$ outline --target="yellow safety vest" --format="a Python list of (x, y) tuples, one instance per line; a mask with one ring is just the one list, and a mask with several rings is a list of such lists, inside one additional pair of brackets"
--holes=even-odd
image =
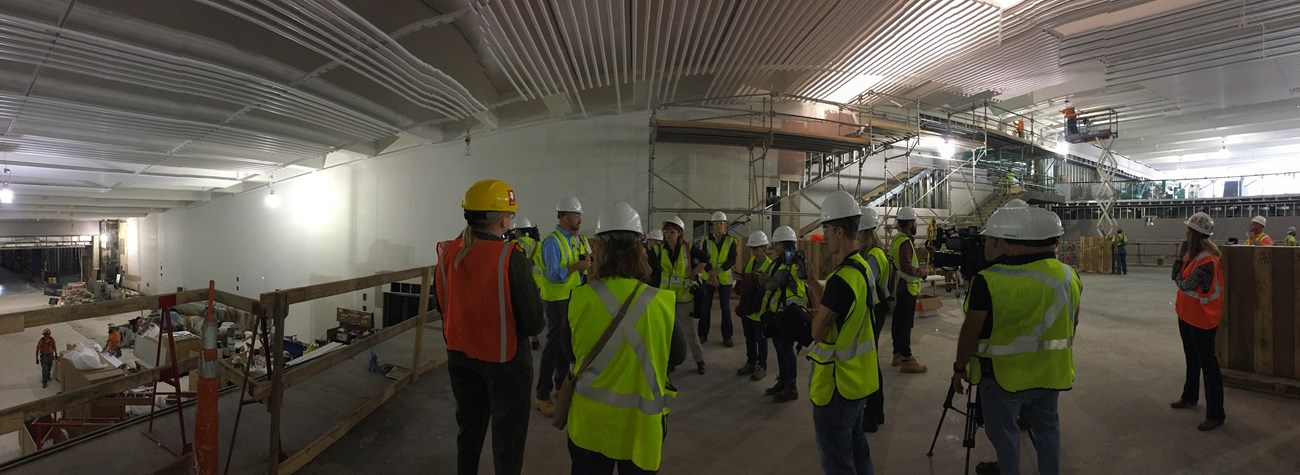
[(572, 239), (566, 237), (560, 230), (556, 229), (537, 246), (535, 262), (541, 268), (542, 276), (539, 283), (542, 299), (546, 301), (560, 301), (569, 299), (570, 292), (582, 284), (582, 278), (579, 272), (569, 273), (563, 283), (554, 283), (546, 275), (545, 263), (542, 256), (543, 252), (540, 248), (544, 247), (546, 240), (555, 239), (561, 254), (561, 261), (557, 264), (563, 268), (575, 264), (581, 254), (585, 253), (583, 249), (588, 249), (585, 237), (576, 234)]
[(656, 248), (658, 254), (660, 269), (660, 277), (659, 288), (676, 292), (676, 302), (689, 302), (693, 300), (693, 295), (689, 290), (689, 245), (682, 243), (680, 247), (676, 263), (671, 259), (669, 249), (665, 246)]
[(538, 264), (540, 252), (540, 242), (528, 236), (519, 236), (513, 240), (519, 245), (525, 256), (529, 261), (533, 263), (532, 270), (532, 276), (539, 289), (545, 279), (542, 266)]
[(1295, 235), (1287, 235), (1284, 241), (1285, 246), (1289, 246), (1293, 247), (1297, 246), (1297, 239)]
[[(755, 265), (758, 258), (751, 256), (744, 267), (743, 273), (753, 273), (765, 275), (770, 275), (773, 262), (771, 259), (764, 258), (761, 264)], [(755, 321), (760, 321), (763, 310), (762, 305), (756, 312), (750, 315), (746, 315), (746, 318)]]
[[(808, 306), (807, 286), (798, 276), (798, 265), (790, 265), (780, 264), (772, 268), (769, 275), (773, 275), (782, 270), (788, 270), (790, 278), (787, 284), (780, 289), (773, 291), (766, 291), (763, 298), (763, 310), (769, 312), (778, 313), (787, 306), (791, 305)], [(760, 311), (759, 316), (764, 313)], [(791, 281), (794, 285), (790, 285)]]
[(881, 302), (892, 296), (893, 289), (889, 285), (892, 274), (888, 258), (883, 248), (875, 247), (867, 251), (866, 256), (869, 267), (877, 277), (876, 282), (877, 302)]
[(1258, 246), (1263, 245), (1266, 239), (1271, 240), (1266, 233), (1261, 232), (1259, 235), (1247, 238), (1246, 245), (1251, 246)]
[(808, 358), (814, 362), (809, 392), (813, 405), (822, 406), (828, 405), (835, 391), (847, 400), (857, 400), (877, 391), (880, 386), (877, 357), (871, 318), (871, 308), (873, 304), (870, 294), (876, 276), (870, 274), (868, 264), (860, 253), (854, 252), (848, 257), (859, 265), (860, 269), (851, 265), (842, 264), (832, 273), (845, 281), (854, 292), (855, 299), (842, 326), (832, 325), (829, 333), (822, 342), (815, 343), (808, 353)]
[[(710, 263), (714, 269), (720, 268), (725, 259), (730, 249), (736, 242), (735, 238), (729, 235), (724, 237), (721, 248), (716, 243), (712, 236), (710, 235), (705, 237), (706, 244), (710, 259)], [(732, 273), (729, 269), (718, 274), (718, 282), (720, 286), (725, 285), (732, 285)]]
[(567, 424), (569, 438), (579, 447), (602, 454), (616, 460), (630, 460), (642, 469), (654, 471), (660, 468), (664, 430), (664, 418), (676, 393), (668, 382), (667, 367), (675, 316), (673, 292), (644, 286), (632, 302), (623, 320), (599, 354), (591, 355), (592, 350), (638, 282), (628, 278), (611, 278), (594, 281), (574, 290), (569, 305), (568, 321), (576, 371), (587, 358), (595, 358), (577, 381)]
[[(1081, 285), (1075, 270), (1055, 259), (1044, 259), (1023, 265), (997, 264), (979, 273), (986, 281), (992, 304), (992, 330), (988, 338), (979, 340), (976, 356), (990, 359), (996, 381), (1006, 391), (1013, 392), (1037, 388), (1060, 390), (1071, 389), (1075, 374), (1072, 353), (1075, 326), (1074, 317), (1080, 301)], [(968, 370), (972, 382), (978, 384), (981, 378), (980, 367), (976, 358), (972, 358)]]
[[(911, 237), (902, 232), (896, 232), (892, 239), (888, 256), (894, 272), (896, 272), (898, 278), (902, 279), (906, 283), (909, 294), (915, 296), (919, 294), (923, 276), (914, 276), (904, 273), (901, 266), (901, 249), (903, 242), (911, 242)], [(911, 267), (919, 269), (920, 265), (915, 244), (913, 243), (911, 262)]]

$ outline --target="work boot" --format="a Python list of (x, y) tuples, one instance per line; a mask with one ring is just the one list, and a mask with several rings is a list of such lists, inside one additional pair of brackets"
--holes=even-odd
[(1196, 402), (1192, 401), (1188, 401), (1180, 399), (1174, 402), (1170, 403), (1170, 407), (1176, 409), (1180, 409), (1195, 406)]
[(549, 418), (554, 416), (555, 411), (555, 407), (550, 401), (544, 400), (536, 400), (536, 408), (545, 416)]
[(791, 382), (784, 391), (778, 394), (773, 400), (777, 403), (785, 403), (799, 399), (799, 394), (797, 389), (797, 385)]
[(913, 357), (905, 359), (901, 362), (900, 369), (900, 373), (924, 373), (929, 369), (925, 365), (919, 362), (919, 359), (914, 356)]
[(976, 475), (997, 475), (1000, 473), (997, 462), (979, 462), (976, 466)]
[(753, 381), (759, 381), (765, 378), (766, 372), (765, 368), (762, 366), (756, 366), (753, 371), (749, 378)]
[(891, 366), (893, 367), (897, 367), (901, 365), (903, 361), (903, 360), (902, 356), (898, 354), (893, 354), (893, 357)]
[(733, 340), (730, 338), (724, 338), (723, 342), (724, 346), (729, 348), (735, 346)]
[(736, 374), (741, 376), (745, 375), (749, 375), (755, 372), (756, 367), (751, 363), (747, 362), (744, 366), (736, 370)]
[(48, 387), (48, 381), (44, 381), (43, 383), (42, 381), (42, 387), (43, 389)]
[(782, 379), (777, 379), (776, 383), (771, 387), (764, 391), (764, 396), (774, 396), (779, 394), (784, 391), (787, 384), (788, 384), (786, 380)]
[(697, 373), (701, 375), (705, 374), (705, 363), (702, 361), (697, 363)]
[(1199, 431), (1207, 431), (1212, 430), (1222, 425), (1225, 421), (1208, 419), (1201, 423), (1197, 426)]

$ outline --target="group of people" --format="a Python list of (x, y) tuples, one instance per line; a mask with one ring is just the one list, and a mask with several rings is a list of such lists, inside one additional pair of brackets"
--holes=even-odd
[[(735, 373), (759, 381), (766, 375), (769, 335), (778, 365), (776, 384), (765, 392), (781, 401), (798, 400), (796, 346), (805, 340), (812, 369), (808, 392), (818, 453), (824, 473), (874, 473), (866, 435), (884, 421), (881, 367), (876, 356), (884, 315), (893, 313), (894, 365), (911, 374), (927, 370), (909, 349), (911, 318), (923, 276), (911, 239), (918, 218), (911, 208), (897, 212), (897, 233), (885, 243), (877, 232), (881, 218), (843, 191), (824, 200), (819, 221), (835, 266), (823, 284), (798, 256), (796, 232), (788, 227), (749, 235), (750, 258), (737, 268), (736, 239), (726, 234), (726, 215), (714, 214), (710, 234), (693, 245), (685, 238), (685, 222), (673, 216), (647, 235), (638, 213), (624, 201), (605, 207), (598, 216), (593, 241), (579, 234), (583, 210), (577, 198), (565, 198), (557, 207), (557, 228), (541, 240), (534, 227), (513, 222), (518, 207), (512, 188), (497, 179), (474, 183), (461, 202), (467, 224), (460, 237), (439, 244), (435, 287), (448, 347), (451, 382), (457, 406), (458, 473), (475, 473), (489, 423), (492, 429), (496, 473), (520, 473), (530, 413), (533, 406), (566, 431), (573, 473), (653, 473), (659, 469), (668, 415), (677, 392), (669, 375), (691, 355), (699, 373), (705, 372), (703, 343), (708, 339), (707, 313), (700, 310), (717, 294), (723, 301), (722, 344), (731, 342), (729, 293), (739, 284), (741, 325), (746, 341), (746, 363)], [(952, 387), (963, 392), (967, 382), (980, 389), (986, 432), (999, 457), (992, 470), (1019, 473), (1019, 417), (1026, 417), (1034, 433), (1040, 473), (1059, 473), (1060, 439), (1056, 397), (1074, 384), (1073, 345), (1083, 287), (1075, 270), (1057, 260), (1053, 251), (1064, 232), (1058, 217), (1049, 211), (1014, 203), (995, 212), (984, 231), (986, 258), (993, 264), (972, 279), (953, 369)], [(1199, 213), (1186, 222), (1188, 246), (1173, 275), (1180, 290), (1177, 307), (1188, 363), (1188, 385), (1173, 408), (1197, 404), (1200, 374), (1205, 376), (1208, 408), (1203, 431), (1223, 423), (1222, 390), (1212, 346), (1223, 284), (1209, 216)], [(546, 331), (539, 374), (534, 382), (529, 338)], [(803, 319), (805, 336), (785, 324)]]
[[(1290, 226), (1287, 231), (1287, 235), (1281, 240), (1275, 242), (1265, 231), (1267, 224), (1267, 218), (1263, 216), (1254, 216), (1251, 221), (1247, 233), (1247, 238), (1244, 244), (1248, 246), (1280, 246), (1297, 247), (1296, 226)], [(1112, 251), (1112, 274), (1121, 275), (1126, 275), (1128, 271), (1127, 266), (1127, 252), (1128, 238), (1124, 233), (1123, 226), (1118, 226), (1106, 239)]]

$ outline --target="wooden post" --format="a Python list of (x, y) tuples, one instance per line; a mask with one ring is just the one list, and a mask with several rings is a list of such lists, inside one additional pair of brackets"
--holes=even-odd
[(281, 459), (281, 427), (284, 387), (284, 379), (285, 361), (283, 357), (285, 325), (288, 309), (288, 300), (285, 291), (276, 291), (263, 294), (261, 298), (263, 307), (269, 309), (268, 319), (274, 326), (267, 360), (271, 373), (271, 395), (268, 401), (268, 410), (271, 414), (270, 437), (268, 456), (268, 474), (276, 475)]
[[(424, 328), (427, 320), (427, 311), (430, 295), (430, 286), (432, 282), (434, 266), (424, 268), (421, 278), (421, 288), (417, 314), (418, 322), (416, 328), (415, 344), (411, 368), (412, 382), (418, 381), (418, 374), (414, 370), (420, 366)], [(520, 351), (526, 351), (526, 349), (520, 349)]]

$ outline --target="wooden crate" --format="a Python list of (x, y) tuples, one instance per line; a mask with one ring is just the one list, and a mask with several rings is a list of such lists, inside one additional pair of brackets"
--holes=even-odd
[(1079, 265), (1075, 268), (1081, 272), (1104, 273), (1111, 273), (1112, 269), (1112, 251), (1110, 246), (1103, 237), (1098, 237), (1086, 236), (1081, 238), (1077, 249), (1078, 253)]
[(1221, 367), (1233, 371), (1225, 371), (1225, 384), (1276, 393), (1294, 395), (1300, 394), (1300, 292), (1294, 291), (1300, 279), (1300, 248), (1224, 246), (1222, 262), (1226, 284), (1223, 314), (1216, 337), (1216, 350)]

